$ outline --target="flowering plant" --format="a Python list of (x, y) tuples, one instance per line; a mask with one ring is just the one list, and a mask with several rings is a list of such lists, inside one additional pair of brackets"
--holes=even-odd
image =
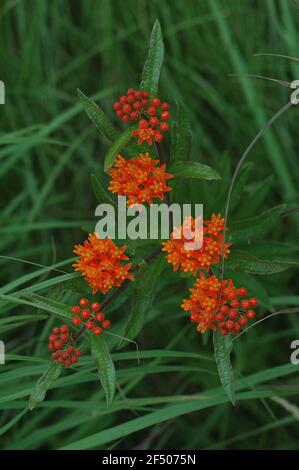
[[(153, 241), (146, 238), (112, 240), (111, 236), (101, 237), (93, 227), (85, 238), (75, 244), (71, 290), (76, 299), (68, 305), (62, 306), (51, 299), (41, 299), (37, 294), (23, 293), (20, 298), (39, 307), (62, 319), (62, 323), (53, 326), (48, 337), (48, 344), (50, 364), (31, 393), (30, 408), (34, 408), (44, 399), (47, 390), (66, 368), (83, 367), (90, 351), (95, 362), (108, 405), (112, 405), (116, 387), (116, 373), (110, 350), (109, 340), (119, 338), (119, 350), (132, 342), (138, 348), (138, 340), (153, 302), (163, 283), (162, 273), (169, 272), (172, 284), (186, 282), (185, 297), (176, 302), (182, 318), (190, 328), (195, 323), (196, 334), (213, 335), (215, 357), (221, 382), (230, 401), (235, 404), (235, 389), (230, 357), (233, 341), (253, 326), (256, 315), (261, 319), (264, 310), (268, 308), (267, 299), (259, 283), (252, 280), (252, 274), (270, 274), (286, 270), (291, 263), (257, 258), (244, 250), (244, 243), (249, 242), (253, 232), (263, 230), (264, 225), (273, 223), (283, 210), (283, 205), (245, 220), (229, 221), (229, 210), (235, 177), (229, 189), (226, 204), (204, 210), (204, 217), (188, 215), (176, 226), (169, 211), (170, 236), (166, 240), (161, 237)], [(111, 144), (104, 158), (102, 177), (92, 175), (92, 187), (99, 202), (117, 206), (116, 196), (125, 197), (128, 208), (151, 207), (161, 201), (170, 208), (173, 203), (183, 206), (193, 179), (199, 184), (213, 184), (221, 179), (220, 174), (212, 167), (190, 158), (191, 130), (186, 109), (180, 102), (168, 104), (158, 91), (159, 75), (162, 64), (164, 49), (160, 24), (156, 22), (151, 35), (149, 51), (144, 67), (140, 86), (128, 89), (113, 105), (118, 125), (117, 129), (98, 105), (79, 90), (78, 95), (83, 108), (91, 120)], [(114, 323), (112, 306), (117, 302), (123, 309), (120, 325)], [(200, 247), (188, 249), (188, 242), (201, 239)], [(129, 309), (129, 297), (132, 303)]]

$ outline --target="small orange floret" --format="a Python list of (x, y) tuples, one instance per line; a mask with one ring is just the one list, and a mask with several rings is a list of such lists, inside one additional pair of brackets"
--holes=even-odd
[(165, 181), (173, 176), (165, 171), (166, 167), (165, 164), (158, 166), (159, 160), (153, 160), (148, 153), (142, 154), (138, 156), (129, 160), (125, 160), (123, 156), (118, 155), (113, 167), (109, 171), (112, 178), (109, 188), (112, 192), (117, 193), (118, 195), (127, 197), (127, 205), (129, 206), (146, 202), (152, 204), (154, 198), (164, 199), (164, 193), (171, 190)]
[(99, 290), (104, 294), (114, 286), (120, 286), (125, 279), (132, 279), (132, 275), (128, 272), (131, 267), (131, 263), (122, 266), (121, 261), (128, 260), (128, 258), (124, 253), (126, 246), (118, 247), (112, 240), (108, 239), (101, 240), (94, 234), (89, 234), (88, 240), (84, 241), (83, 245), (75, 245), (74, 252), (81, 257), (72, 265), (76, 271), (80, 271), (92, 289), (93, 295)]
[[(167, 261), (173, 265), (174, 272), (180, 268), (184, 272), (190, 271), (195, 275), (198, 269), (205, 270), (209, 270), (211, 265), (220, 261), (222, 248), (224, 221), (219, 214), (217, 216), (213, 214), (211, 220), (204, 220), (201, 228), (200, 218), (186, 217), (183, 224), (180, 228), (176, 227), (171, 235), (170, 240), (162, 243), (163, 247), (162, 251), (167, 252)], [(197, 249), (186, 249), (186, 244), (202, 237), (203, 242), (201, 248)], [(225, 258), (229, 253), (229, 249), (230, 243), (225, 243), (224, 250)], [(189, 232), (189, 237), (187, 236)]]
[(138, 145), (142, 145), (144, 141), (148, 143), (147, 144), (151, 146), (154, 142), (160, 142), (163, 138), (163, 136), (158, 130), (154, 129), (150, 126), (148, 124), (146, 120), (141, 120), (145, 122), (137, 129), (132, 131), (131, 135), (134, 136), (138, 136)]

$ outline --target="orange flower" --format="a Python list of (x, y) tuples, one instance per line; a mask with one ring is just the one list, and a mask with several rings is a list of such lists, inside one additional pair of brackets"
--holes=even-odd
[(247, 324), (248, 320), (255, 318), (255, 313), (252, 309), (257, 303), (255, 298), (251, 298), (247, 300), (240, 300), (247, 295), (247, 290), (242, 287), (237, 289), (231, 280), (227, 280), (219, 281), (214, 275), (207, 278), (201, 272), (199, 277), (196, 281), (193, 288), (190, 289), (191, 294), (190, 299), (184, 299), (181, 306), (186, 311), (191, 311), (190, 317), (192, 322), (197, 323), (197, 330), (203, 333), (208, 329), (216, 330), (216, 325), (220, 328), (221, 335), (226, 335), (230, 332), (236, 334)]
[(206, 279), (204, 274), (200, 272), (200, 276), (196, 281), (193, 288), (190, 289), (191, 295), (190, 299), (184, 299), (181, 306), (186, 311), (191, 311), (191, 321), (198, 323), (197, 330), (203, 333), (209, 328), (215, 330), (216, 328), (214, 324), (215, 320), (215, 315), (217, 311), (218, 301), (218, 293), (219, 293), (221, 284), (214, 275)]
[[(220, 262), (222, 246), (224, 221), (219, 214), (217, 216), (213, 214), (211, 220), (205, 220), (203, 223), (203, 229), (201, 229), (199, 218), (186, 217), (181, 228), (176, 227), (171, 235), (170, 240), (162, 243), (163, 247), (162, 251), (168, 252), (167, 261), (173, 265), (174, 272), (180, 268), (184, 272), (191, 271), (195, 276), (198, 269), (205, 270), (209, 270), (211, 265)], [(186, 249), (185, 244), (194, 241), (199, 238), (202, 234), (203, 242), (201, 249)], [(231, 244), (226, 242), (224, 253), (226, 258), (229, 252), (228, 248)], [(191, 231), (191, 239), (185, 236)]]
[(111, 191), (127, 197), (127, 206), (135, 204), (147, 202), (152, 205), (154, 197), (164, 200), (164, 192), (171, 190), (166, 183), (167, 179), (172, 178), (171, 174), (165, 172), (166, 164), (158, 166), (159, 160), (153, 160), (148, 153), (143, 154), (141, 153), (138, 157), (126, 160), (119, 154), (113, 166), (109, 171), (112, 178), (109, 188)]
[(133, 130), (131, 134), (132, 136), (136, 136), (136, 134), (139, 138), (138, 141), (138, 145), (140, 145), (145, 141), (149, 144), (147, 145), (152, 145), (153, 141), (158, 142), (160, 142), (163, 138), (163, 136), (158, 130), (154, 129), (150, 126), (148, 126), (148, 122), (144, 119), (141, 119), (139, 123), (139, 128), (135, 130)]
[(120, 286), (125, 279), (132, 279), (132, 275), (128, 272), (131, 267), (131, 263), (124, 265), (120, 264), (122, 260), (128, 260), (128, 258), (124, 253), (126, 246), (118, 247), (112, 240), (108, 239), (101, 240), (94, 234), (89, 234), (88, 240), (85, 240), (83, 245), (75, 245), (74, 252), (80, 256), (80, 259), (76, 261), (73, 265), (76, 271), (80, 271), (92, 289), (93, 295), (99, 290), (104, 294), (114, 286)]

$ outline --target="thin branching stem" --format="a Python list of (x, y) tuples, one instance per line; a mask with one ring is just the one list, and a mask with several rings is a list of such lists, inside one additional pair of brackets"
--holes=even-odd
[(241, 168), (250, 152), (255, 145), (260, 139), (275, 122), (294, 104), (290, 101), (277, 111), (265, 124), (255, 137), (249, 144), (241, 157), (233, 175), (231, 183), (229, 188), (228, 195), (226, 203), (224, 220), (223, 237), (222, 241), (221, 260), (221, 281), (223, 281), (224, 275), (224, 265), (225, 261), (224, 256), (224, 250), (225, 246), (227, 225), (229, 209), (230, 205), (231, 197), (235, 182)]
[[(162, 150), (160, 144), (157, 142), (155, 143), (157, 154), (161, 163), (162, 164), (166, 164), (166, 162), (163, 156)], [(169, 227), (171, 233), (173, 230), (173, 215), (171, 211), (169, 213)], [(171, 205), (171, 198), (169, 192), (165, 192), (165, 197), (167, 206), (170, 207)]]
[(232, 339), (234, 341), (239, 338), (242, 334), (246, 333), (248, 330), (266, 320), (275, 316), (282, 314), (290, 314), (294, 313), (298, 314), (299, 313), (299, 309), (297, 306), (296, 308), (292, 308), (278, 311), (270, 314), (258, 320), (254, 323), (250, 325), (240, 333)]

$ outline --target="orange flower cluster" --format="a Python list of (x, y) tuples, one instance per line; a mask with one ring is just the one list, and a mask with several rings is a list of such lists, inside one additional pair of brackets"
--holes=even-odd
[[(211, 220), (203, 220), (203, 228), (201, 228), (201, 219), (197, 218), (187, 217), (180, 228), (175, 228), (171, 236), (169, 241), (163, 242), (163, 251), (167, 252), (167, 261), (173, 265), (174, 272), (180, 268), (184, 272), (190, 271), (195, 276), (198, 269), (209, 270), (211, 265), (220, 261), (222, 248), (224, 220), (220, 215), (213, 214)], [(201, 239), (203, 241), (201, 249), (187, 249), (186, 245)], [(225, 258), (229, 252), (228, 248), (231, 244), (225, 243), (224, 252)]]
[(165, 164), (158, 166), (159, 160), (153, 160), (148, 153), (141, 154), (137, 157), (127, 160), (119, 154), (113, 166), (109, 171), (112, 178), (110, 182), (109, 190), (122, 196), (127, 196), (127, 206), (135, 204), (147, 202), (152, 205), (154, 198), (164, 199), (164, 193), (171, 190), (165, 181), (173, 176), (165, 171)]
[(236, 334), (247, 324), (248, 320), (255, 318), (255, 312), (251, 309), (257, 305), (257, 300), (253, 297), (247, 300), (240, 300), (247, 295), (247, 290), (242, 287), (237, 289), (231, 280), (226, 280), (220, 281), (214, 276), (207, 277), (201, 272), (199, 277), (196, 281), (193, 288), (190, 289), (191, 294), (190, 299), (183, 299), (182, 308), (186, 311), (191, 311), (190, 317), (192, 322), (197, 323), (197, 330), (203, 333), (208, 329), (216, 330), (217, 325), (222, 335), (226, 335), (230, 332)]
[(124, 265), (120, 264), (122, 260), (128, 260), (128, 258), (124, 253), (126, 246), (118, 247), (112, 240), (108, 239), (101, 240), (94, 234), (89, 234), (88, 240), (84, 241), (84, 245), (75, 245), (74, 253), (80, 256), (80, 259), (76, 261), (73, 265), (76, 271), (80, 271), (92, 289), (93, 295), (99, 290), (104, 294), (114, 286), (120, 286), (125, 279), (132, 279), (132, 275), (128, 272), (131, 267), (131, 263)]

